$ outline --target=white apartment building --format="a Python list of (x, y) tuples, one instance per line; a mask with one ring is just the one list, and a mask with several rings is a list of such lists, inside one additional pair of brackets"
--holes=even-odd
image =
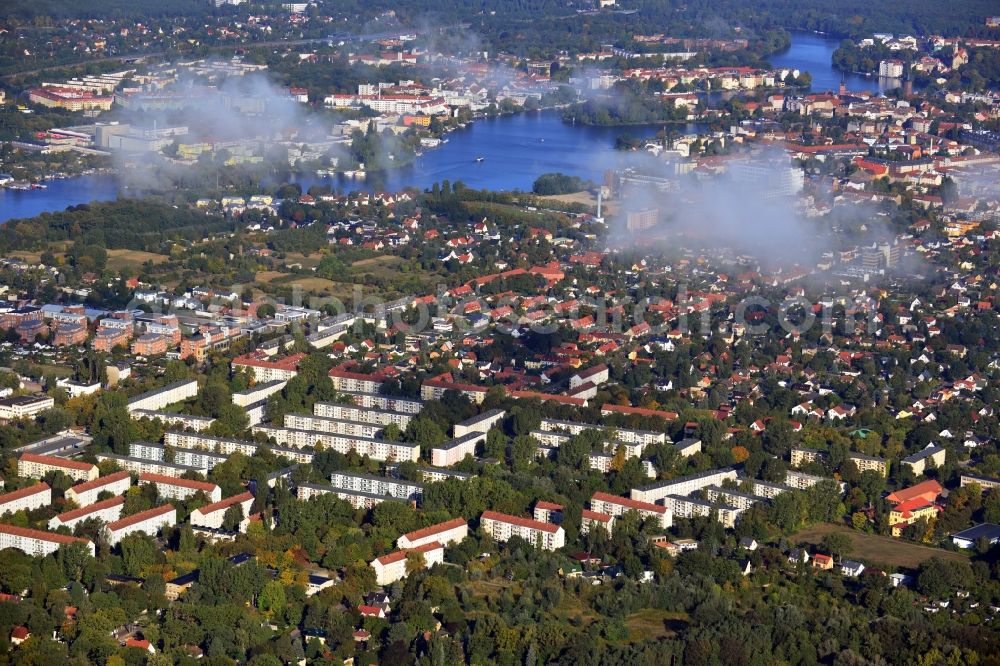
[[(589, 468), (605, 474), (609, 473), (612, 469), (612, 464), (614, 460), (614, 455), (595, 453), (589, 454)], [(656, 470), (651, 461), (647, 460), (641, 460), (640, 463), (644, 472), (648, 478), (655, 478), (656, 474)], [(627, 454), (625, 458), (630, 458)]]
[(158, 420), (168, 427), (186, 428), (200, 432), (206, 430), (215, 422), (214, 418), (183, 414), (141, 409), (135, 409), (130, 412), (130, 415), (133, 420), (139, 420), (145, 418), (152, 420)]
[(730, 468), (724, 468), (687, 476), (666, 480), (646, 486), (631, 489), (630, 494), (631, 498), (637, 500), (649, 503), (654, 503), (669, 495), (688, 495), (710, 485), (720, 485), (727, 479), (736, 481), (737, 477), (737, 470)]
[(115, 496), (123, 495), (131, 485), (131, 477), (128, 471), (120, 471), (84, 483), (73, 486), (65, 492), (65, 498), (74, 502), (81, 507), (90, 505), (97, 502), (98, 496), (105, 491)]
[(200, 474), (206, 474), (208, 470), (204, 468), (195, 467), (166, 462), (106, 453), (100, 453), (95, 456), (101, 462), (108, 461), (113, 462), (126, 471), (136, 474), (148, 473), (174, 477), (180, 477), (189, 470)]
[(718, 521), (725, 527), (732, 528), (742, 510), (723, 504), (706, 501), (691, 497), (676, 495), (670, 495), (662, 499), (673, 515), (684, 518), (703, 517), (709, 517), (712, 511), (717, 512)]
[(501, 422), (505, 415), (505, 411), (500, 409), (493, 409), (454, 425), (453, 432), (455, 438), (460, 438), (471, 433), (476, 433), (485, 434), (492, 428)]
[(266, 383), (277, 381), (288, 381), (297, 375), (298, 364), (305, 355), (301, 354), (294, 354), (277, 360), (267, 360), (263, 358), (257, 358), (252, 355), (247, 355), (235, 358), (232, 362), (233, 369), (241, 368), (250, 370), (257, 382)]
[(118, 520), (105, 526), (105, 535), (109, 543), (113, 546), (117, 545), (126, 535), (137, 533), (142, 533), (152, 536), (156, 536), (164, 526), (176, 526), (176, 509), (170, 504), (165, 504)]
[(367, 456), (373, 460), (418, 461), (420, 456), (420, 447), (416, 444), (391, 441), (308, 429), (267, 426), (256, 426), (251, 430), (255, 433), (261, 433), (270, 438), (280, 445), (296, 448), (314, 447), (317, 443), (344, 454), (354, 451), (361, 456)]
[(199, 481), (156, 474), (145, 473), (139, 475), (139, 484), (147, 483), (155, 485), (159, 498), (185, 500), (201, 492), (205, 494), (211, 502), (217, 502), (221, 500), (221, 488), (216, 484), (204, 481)]
[(61, 546), (76, 543), (84, 544), (92, 556), (96, 555), (94, 544), (90, 540), (49, 532), (10, 525), (0, 524), (0, 550), (8, 548), (15, 548), (31, 556), (42, 557), (57, 551)]
[(449, 479), (454, 479), (461, 482), (465, 482), (472, 478), (473, 474), (445, 469), (425, 468), (419, 468), (420, 477), (421, 481), (425, 483), (443, 482)]
[(486, 511), (482, 514), (479, 526), (497, 542), (507, 542), (512, 536), (517, 536), (542, 549), (552, 551), (562, 548), (565, 544), (565, 533), (562, 527), (549, 523), (543, 523), (528, 518), (491, 511)]
[(405, 429), (414, 416), (400, 412), (377, 410), (351, 405), (333, 403), (317, 402), (314, 406), (314, 415), (324, 417), (342, 420), (385, 426), (394, 422), (400, 429)]
[(96, 465), (54, 456), (40, 455), (29, 453), (23, 453), (18, 460), (18, 475), (24, 478), (40, 478), (49, 472), (58, 471), (78, 481), (89, 481), (95, 479), (99, 476), (99, 471)]
[(795, 490), (804, 490), (814, 485), (827, 479), (823, 477), (798, 472), (791, 470), (786, 471), (785, 484)]
[(768, 502), (767, 498), (765, 497), (713, 485), (709, 486), (704, 489), (708, 500), (712, 502), (718, 502), (742, 510), (746, 510), (758, 502)]
[[(169, 451), (173, 456), (172, 462), (176, 464), (206, 469), (210, 470), (228, 459), (228, 455), (217, 454), (205, 449), (191, 448), (171, 447)], [(130, 446), (130, 453), (132, 457), (158, 461), (164, 461), (168, 453), (167, 446), (145, 442), (133, 442)]]
[(582, 509), (581, 520), (580, 534), (587, 534), (595, 527), (600, 527), (604, 529), (607, 535), (611, 536), (615, 520), (614, 516), (586, 509)]
[(426, 527), (404, 534), (398, 538), (396, 544), (398, 549), (414, 549), (435, 542), (445, 545), (462, 542), (468, 535), (468, 524), (464, 518), (456, 518), (451, 520)]
[(22, 511), (31, 511), (42, 507), (49, 506), (52, 502), (51, 488), (47, 483), (42, 482), (0, 495), (0, 515)]
[(595, 512), (618, 517), (629, 511), (637, 511), (642, 518), (654, 518), (662, 528), (669, 528), (672, 524), (672, 513), (669, 508), (647, 502), (596, 491), (590, 501), (590, 509)]
[(331, 484), (334, 488), (379, 495), (386, 495), (400, 500), (419, 501), (423, 493), (423, 485), (408, 481), (348, 472), (338, 471), (330, 475)]
[(418, 553), (422, 555), (425, 568), (444, 562), (444, 546), (436, 541), (412, 549), (395, 551), (387, 555), (375, 559), (369, 564), (375, 571), (377, 584), (382, 586), (389, 585), (407, 576), (407, 568), (410, 553)]
[(311, 430), (317, 430), (334, 433), (370, 438), (377, 438), (382, 432), (384, 426), (380, 425), (313, 415), (299, 414), (286, 414), (284, 420), (284, 427)]
[(338, 498), (351, 504), (352, 508), (369, 510), (381, 503), (387, 501), (405, 501), (388, 495), (382, 495), (334, 487), (303, 483), (297, 486), (297, 497), (301, 500), (308, 500), (314, 497), (325, 494), (333, 494)]
[(0, 421), (6, 421), (24, 418), (33, 418), (39, 413), (55, 407), (54, 399), (48, 396), (38, 395), (36, 396), (13, 396), (0, 398)]
[(666, 440), (666, 434), (662, 432), (626, 429), (622, 428), (609, 428), (599, 425), (553, 419), (543, 418), (540, 425), (540, 430), (550, 432), (566, 431), (572, 435), (577, 435), (587, 430), (599, 430), (605, 432), (609, 437), (614, 436), (615, 441), (627, 444), (639, 445), (643, 447), (654, 444), (663, 444)]
[(554, 524), (561, 524), (565, 507), (562, 505), (542, 500), (538, 500), (533, 508), (532, 517), (535, 521)]
[(287, 380), (278, 379), (276, 380), (256, 384), (251, 387), (239, 392), (233, 393), (232, 400), (237, 406), (246, 407), (255, 403), (265, 400), (275, 393), (281, 391), (287, 383)]
[(400, 412), (408, 414), (419, 414), (423, 407), (423, 402), (419, 400), (408, 399), (376, 393), (355, 392), (343, 390), (338, 392), (351, 398), (355, 405), (366, 408)]
[(438, 467), (447, 467), (458, 463), (468, 455), (474, 457), (477, 444), (486, 440), (487, 435), (483, 432), (470, 431), (466, 434), (432, 448), (431, 453), (431, 464)]
[[(164, 437), (165, 445), (176, 447), (175, 451), (181, 452), (188, 451), (187, 455), (189, 460), (198, 460), (194, 450), (199, 449), (207, 452), (215, 461), (219, 456), (227, 457), (237, 452), (250, 456), (254, 455), (260, 446), (254, 441), (221, 438), (204, 435), (188, 433), (167, 432)], [(291, 449), (278, 446), (268, 447), (276, 455), (283, 456), (297, 463), (308, 464), (312, 462), (314, 454), (311, 450)]]
[(193, 379), (175, 382), (158, 389), (140, 395), (129, 400), (127, 408), (129, 412), (140, 409), (158, 411), (172, 404), (195, 397), (198, 392), (198, 382)]
[(191, 525), (214, 529), (222, 529), (224, 517), (229, 508), (236, 505), (241, 506), (243, 518), (239, 527), (239, 532), (245, 532), (249, 522), (250, 509), (255, 499), (250, 492), (244, 492), (196, 509), (191, 514), (190, 519)]
[(793, 489), (786, 485), (766, 482), (754, 479), (748, 479), (741, 476), (739, 480), (741, 486), (748, 484), (750, 493), (771, 500), (783, 493)]
[(76, 525), (92, 518), (99, 520), (105, 523), (109, 523), (120, 520), (125, 500), (124, 496), (118, 496), (62, 513), (49, 520), (48, 528), (54, 530), (61, 526), (74, 529)]

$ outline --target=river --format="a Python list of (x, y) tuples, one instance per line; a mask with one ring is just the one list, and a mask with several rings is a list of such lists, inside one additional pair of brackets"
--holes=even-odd
[[(339, 178), (300, 177), (299, 181), (305, 188), (314, 183), (324, 183), (347, 190), (368, 187), (394, 191), (410, 186), (424, 189), (444, 180), (461, 181), (471, 188), (497, 190), (530, 189), (535, 178), (543, 173), (558, 172), (598, 181), (605, 170), (615, 167), (623, 156), (614, 149), (615, 138), (623, 133), (643, 137), (653, 136), (662, 126), (618, 127), (590, 127), (565, 124), (553, 113), (528, 113), (472, 123), (468, 128), (448, 134), (448, 142), (435, 149), (429, 149), (411, 165), (372, 177), (368, 182)], [(0, 189), (0, 221), (34, 216), (42, 212), (63, 210), (68, 206), (95, 200), (109, 200), (118, 197), (117, 179), (111, 175), (97, 175), (47, 182), (48, 189), (19, 192)], [(774, 66), (792, 66), (812, 73), (814, 91), (837, 90), (843, 76), (831, 66), (832, 53), (839, 45), (839, 41), (811, 33), (795, 32), (789, 50), (770, 58)], [(878, 92), (884, 83), (875, 78), (847, 76), (849, 90)], [(697, 126), (673, 126), (680, 132), (695, 132)]]

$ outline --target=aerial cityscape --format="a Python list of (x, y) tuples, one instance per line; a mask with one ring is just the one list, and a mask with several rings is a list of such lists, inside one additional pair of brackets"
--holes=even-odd
[(570, 0), (504, 1), (348, 0), (4, 0), (0, 23), (0, 666), (407, 665), (1000, 666), (1000, 5), (994, 0), (829, 0)]

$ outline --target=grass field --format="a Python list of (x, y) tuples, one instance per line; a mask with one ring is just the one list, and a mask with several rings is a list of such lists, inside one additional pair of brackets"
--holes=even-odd
[[(579, 192), (561, 195), (546, 196), (543, 200), (553, 200), (558, 202), (571, 204), (575, 203), (595, 207), (596, 209), (597, 201), (596, 196), (587, 191)], [(612, 215), (617, 212), (618, 204), (606, 200), (602, 202), (602, 215)]]
[(625, 624), (629, 631), (629, 640), (635, 642), (672, 636), (688, 622), (687, 614), (658, 609), (646, 608), (626, 616)]
[(842, 525), (824, 523), (801, 531), (793, 535), (790, 540), (798, 545), (806, 544), (819, 545), (825, 536), (834, 532), (846, 534), (852, 539), (853, 548), (848, 557), (889, 566), (913, 569), (925, 561), (934, 557), (952, 561), (968, 561), (962, 554), (917, 544), (890, 537), (862, 533)]
[(107, 267), (112, 270), (120, 270), (126, 267), (139, 267), (147, 261), (151, 261), (154, 265), (163, 263), (169, 260), (169, 257), (159, 254), (136, 250), (117, 249), (113, 250), (108, 250), (108, 258)]
[(288, 274), (277, 271), (258, 271), (255, 276), (255, 281), (262, 284), (266, 284), (287, 276)]

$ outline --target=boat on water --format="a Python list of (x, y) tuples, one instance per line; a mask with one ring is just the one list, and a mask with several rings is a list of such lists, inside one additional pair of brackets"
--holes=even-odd
[(475, 160), (478, 163), (480, 163), (484, 161), (485, 159), (485, 157), (479, 156), (480, 157), (476, 157)]

